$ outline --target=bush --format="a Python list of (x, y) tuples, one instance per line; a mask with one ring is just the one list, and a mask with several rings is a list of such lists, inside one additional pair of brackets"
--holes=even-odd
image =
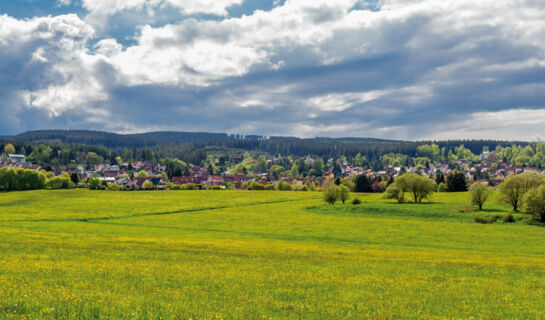
[(265, 186), (261, 184), (256, 181), (252, 181), (250, 184), (250, 187), (249, 185), (248, 190), (265, 190)]
[(282, 181), (279, 181), (276, 187), (277, 190), (282, 191), (291, 191), (292, 189), (291, 185)]
[(234, 184), (230, 182), (223, 182), (222, 184), (223, 188), (224, 186), (226, 190), (234, 190)]
[(503, 218), (503, 222), (510, 223), (511, 223), (515, 222), (515, 218), (514, 218), (513, 214), (509, 213), (508, 215)]
[(265, 186), (265, 190), (270, 190), (268, 191), (275, 190), (275, 186), (272, 184), (268, 184)]
[(475, 216), (474, 219), (475, 222), (484, 224), (488, 224), (497, 222), (498, 217), (485, 217)]
[(46, 182), (45, 186), (49, 189), (67, 189), (75, 186), (73, 182), (68, 178), (64, 177), (53, 177)]
[(361, 202), (358, 198), (354, 198), (356, 199), (353, 199), (351, 203), (354, 205), (362, 204), (361, 203)]
[(109, 183), (107, 187), (107, 190), (112, 191), (119, 191), (120, 189), (120, 187), (115, 183)]
[(166, 185), (166, 189), (169, 190), (173, 190), (174, 186), (175, 185), (171, 182), (167, 182)]
[(437, 192), (442, 193), (446, 191), (446, 190), (444, 182), (440, 182), (442, 183), (439, 183), (437, 190)]
[(196, 184), (192, 183), (190, 183), (182, 185), (181, 190), (196, 190), (197, 188)]

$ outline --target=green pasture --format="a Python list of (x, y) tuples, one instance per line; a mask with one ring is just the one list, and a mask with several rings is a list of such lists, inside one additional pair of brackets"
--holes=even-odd
[[(530, 224), (524, 214), (515, 214), (516, 223), (503, 223), (501, 217), (510, 213), (509, 208), (492, 202), (486, 204), (484, 212), (471, 212), (467, 193), (442, 193), (421, 204), (398, 204), (374, 194), (357, 194), (362, 204), (324, 205), (320, 193), (265, 191), (180, 191), (116, 192), (79, 190), (0, 193), (0, 319), (540, 319), (545, 318), (545, 228)], [(483, 224), (473, 222), (476, 215), (499, 218), (497, 223)]]

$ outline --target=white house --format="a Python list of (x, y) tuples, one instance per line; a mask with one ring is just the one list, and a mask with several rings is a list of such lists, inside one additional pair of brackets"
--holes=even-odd
[(20, 164), (24, 164), (26, 163), (26, 159), (24, 155), (16, 154), (8, 154), (9, 161)]

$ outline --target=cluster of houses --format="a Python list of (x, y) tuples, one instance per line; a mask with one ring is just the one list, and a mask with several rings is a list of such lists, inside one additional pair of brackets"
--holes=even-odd
[[(71, 175), (75, 173), (82, 182), (92, 178), (97, 178), (105, 185), (114, 183), (121, 187), (132, 189), (142, 189), (146, 181), (150, 181), (155, 189), (165, 189), (168, 183), (175, 185), (185, 185), (192, 184), (205, 188), (219, 187), (223, 188), (228, 185), (236, 189), (240, 189), (254, 181), (263, 185), (275, 185), (280, 181), (293, 185), (303, 185), (309, 182), (319, 186), (326, 178), (357, 176), (363, 174), (374, 180), (385, 180), (402, 174), (406, 172), (418, 173), (432, 177), (440, 173), (446, 176), (454, 170), (458, 170), (464, 173), (469, 184), (478, 183), (489, 184), (495, 186), (502, 182), (507, 176), (529, 171), (541, 171), (537, 168), (510, 164), (496, 157), (494, 152), (482, 153), (480, 163), (471, 165), (470, 161), (462, 159), (455, 162), (443, 161), (435, 164), (431, 163), (425, 167), (411, 167), (407, 166), (399, 167), (390, 166), (381, 171), (376, 171), (344, 163), (340, 165), (341, 172), (334, 173), (329, 171), (324, 172), (321, 177), (294, 178), (282, 177), (278, 179), (267, 173), (256, 173), (245, 174), (240, 170), (236, 172), (225, 171), (220, 174), (210, 174), (208, 168), (197, 166), (189, 166), (184, 176), (175, 176), (168, 180), (166, 172), (166, 167), (152, 161), (136, 161), (119, 165), (99, 164), (90, 169), (81, 165), (62, 168), (48, 168), (57, 175), (66, 172)], [(16, 167), (37, 170), (43, 170), (40, 166), (27, 163), (24, 155), (9, 154), (3, 156), (0, 162), (0, 167)], [(147, 177), (136, 176), (136, 172), (146, 172)], [(83, 182), (80, 186), (84, 186)]]

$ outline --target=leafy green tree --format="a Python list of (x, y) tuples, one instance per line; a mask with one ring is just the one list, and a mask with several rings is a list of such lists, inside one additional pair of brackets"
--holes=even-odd
[(532, 215), (535, 221), (545, 222), (545, 185), (541, 185), (537, 188), (531, 189), (525, 194), (524, 199), (524, 212)]
[(15, 146), (14, 148), (13, 144), (9, 143), (10, 144), (5, 145), (3, 150), (4, 150), (5, 155), (6, 154), (15, 154)]
[(152, 190), (154, 187), (153, 183), (150, 181), (149, 180), (145, 181), (142, 185), (142, 188), (145, 190)]
[(470, 188), (471, 199), (471, 203), (478, 206), (479, 210), (482, 210), (484, 204), (488, 199), (491, 194), (491, 189), (488, 187), (482, 184), (473, 184)]
[(263, 172), (267, 172), (268, 166), (268, 164), (266, 159), (264, 156), (260, 156), (257, 161), (257, 164), (255, 168), (256, 171), (263, 173)]
[(440, 182), (437, 189), (437, 192), (441, 193), (446, 191), (445, 185), (444, 182)]
[(348, 200), (350, 197), (350, 190), (346, 185), (342, 184), (339, 188), (339, 198), (342, 202), (344, 204), (346, 200)]
[(447, 183), (447, 191), (450, 192), (462, 192), (467, 191), (467, 184), (466, 182), (464, 173), (457, 170), (453, 170), (447, 177), (446, 181)]
[(314, 160), (311, 167), (314, 171), (313, 172), (315, 176), (322, 176), (323, 172), (324, 164), (324, 162), (322, 158), (318, 158)]
[(108, 183), (107, 188), (108, 191), (119, 191), (120, 189), (119, 185), (118, 185), (115, 183)]
[(433, 194), (437, 190), (437, 186), (434, 181), (434, 180), (422, 175), (416, 174), (406, 174), (398, 178), (406, 179), (407, 181), (405, 183), (407, 193), (408, 192), (412, 195), (414, 203), (418, 203), (422, 202), (422, 200), (427, 198)]
[(95, 165), (101, 163), (103, 160), (97, 153), (93, 152), (88, 152), (86, 156), (86, 160), (88, 164), (93, 165)]
[(394, 183), (389, 186), (388, 187), (385, 192), (383, 197), (386, 199), (395, 199), (398, 203), (402, 203), (405, 202), (405, 194), (404, 190)]
[(145, 178), (150, 176), (149, 175), (146, 171), (142, 170), (138, 172), (136, 176), (137, 177)]
[(437, 186), (434, 181), (434, 180), (422, 175), (409, 173), (397, 177), (392, 185), (387, 188), (385, 197), (391, 199), (396, 199), (400, 203), (404, 202), (405, 193), (411, 193), (414, 203), (419, 203), (433, 194), (437, 190)]
[(542, 173), (526, 172), (521, 174), (508, 177), (505, 181), (498, 186), (499, 190), (500, 200), (505, 203), (512, 206), (516, 213), (523, 203), (524, 197), (527, 192), (545, 183), (545, 177)]
[(99, 190), (101, 187), (101, 181), (97, 178), (90, 178), (87, 184), (87, 188), (91, 190)]
[(335, 204), (335, 202), (339, 199), (340, 195), (340, 187), (336, 185), (333, 183), (327, 183), (323, 191), (323, 198), (325, 202), (331, 205)]

